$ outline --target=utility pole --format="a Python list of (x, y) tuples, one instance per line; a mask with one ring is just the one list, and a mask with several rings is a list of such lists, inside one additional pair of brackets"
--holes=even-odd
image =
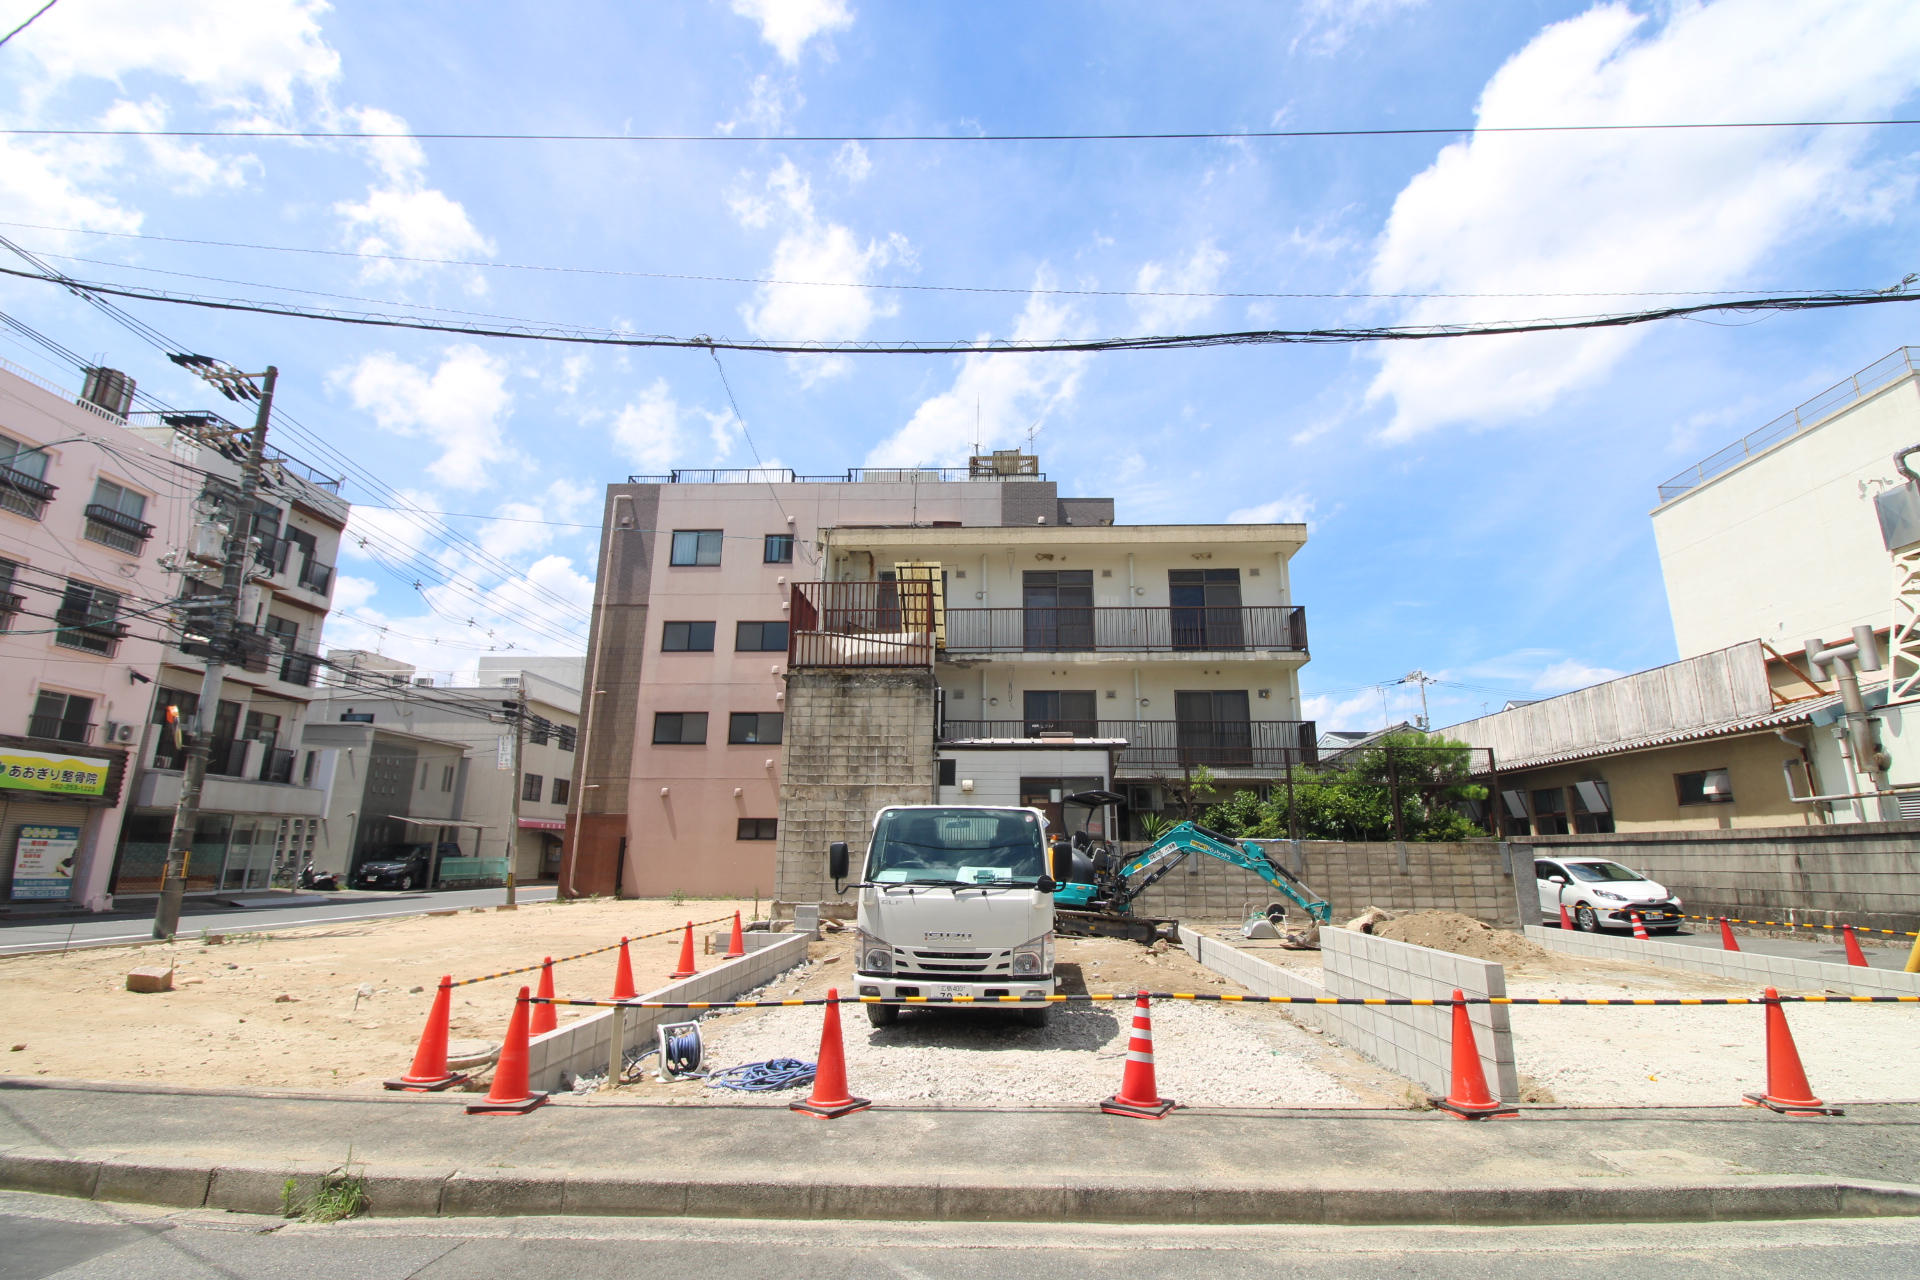
[(192, 739), (182, 771), (182, 790), (177, 806), (152, 932), (154, 939), (169, 939), (177, 932), (223, 681), (223, 667), (234, 655), (244, 625), (238, 617), (248, 558), (251, 554), (255, 507), (278, 368), (270, 366), (261, 374), (245, 374), (210, 357), (176, 355), (169, 357), (221, 390), (230, 400), (257, 400), (256, 418), (241, 471), (241, 485), (224, 543), (221, 603), (211, 619), (205, 674), (192, 728)]
[(524, 786), (524, 750), (528, 712), (527, 693), (524, 672), (520, 676), (517, 708), (509, 711), (514, 721), (514, 760), (512, 810), (506, 850), (507, 862), (505, 881), (505, 904), (511, 908), (517, 905), (515, 877), (515, 864), (519, 839), (521, 808)]
[(1437, 681), (1433, 678), (1426, 675), (1422, 670), (1416, 669), (1396, 682), (1400, 684), (1413, 683), (1419, 685), (1422, 707), (1422, 711), (1418, 724), (1419, 729), (1424, 732), (1429, 730), (1430, 724), (1427, 701), (1426, 686)]

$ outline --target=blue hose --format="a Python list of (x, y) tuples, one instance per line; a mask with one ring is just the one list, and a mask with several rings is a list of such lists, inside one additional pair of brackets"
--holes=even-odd
[(711, 1073), (707, 1080), (707, 1087), (752, 1092), (764, 1092), (788, 1089), (809, 1083), (814, 1079), (816, 1064), (792, 1059), (775, 1059), (769, 1061), (745, 1064)]

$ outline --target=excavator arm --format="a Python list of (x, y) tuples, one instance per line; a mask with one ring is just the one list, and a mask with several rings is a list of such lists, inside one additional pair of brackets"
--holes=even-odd
[[(1286, 868), (1273, 861), (1256, 843), (1242, 842), (1188, 821), (1172, 828), (1120, 867), (1114, 875), (1119, 884), (1109, 909), (1126, 912), (1131, 901), (1193, 854), (1208, 855), (1260, 877), (1307, 913), (1316, 923), (1330, 923), (1332, 908)], [(1146, 877), (1134, 885), (1131, 878), (1144, 872)]]

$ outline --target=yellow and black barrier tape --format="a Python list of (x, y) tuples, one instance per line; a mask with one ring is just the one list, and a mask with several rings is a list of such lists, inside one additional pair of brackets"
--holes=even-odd
[[(536, 964), (452, 982), (453, 988), (540, 970), (547, 961)], [(618, 949), (622, 942), (617, 941), (612, 944), (569, 956), (552, 959), (552, 963), (556, 965)], [(630, 943), (684, 931), (688, 925), (684, 924), (646, 934), (630, 936), (623, 940)], [(710, 920), (689, 922), (695, 927), (732, 920), (732, 914)]]
[[(1719, 916), (1685, 915), (1684, 919), (1717, 924), (1724, 919), (1727, 923), (1791, 929), (1826, 929), (1838, 932), (1849, 926), (1842, 924), (1820, 924), (1786, 921), (1753, 920)], [(1854, 925), (1853, 929), (1856, 934), (1868, 934), (1901, 937), (1920, 937), (1916, 931), (1903, 931), (1880, 929)]]
[(1824, 995), (1725, 997), (1604, 998), (1512, 997), (1421, 998), (1297, 997), (1171, 992), (1059, 994), (1035, 998), (1011, 996), (905, 997), (850, 996), (759, 1000), (671, 1002), (635, 1000), (604, 1000), (528, 997), (529, 1003), (548, 1003), (559, 1006), (665, 1009), (719, 1009), (815, 1006), (830, 1004), (941, 1005), (1133, 1002), (1143, 994), (1150, 1000), (1180, 1000), (1206, 1002), (1291, 1005), (1357, 1005), (1411, 1007), (1450, 1007), (1456, 1005), (1607, 1007), (1763, 1005), (1773, 1003), (1833, 1003), (1837, 1004), (1920, 1003), (1920, 996), (1858, 996)]

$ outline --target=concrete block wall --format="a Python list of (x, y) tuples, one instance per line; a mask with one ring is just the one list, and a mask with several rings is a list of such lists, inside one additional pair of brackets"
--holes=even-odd
[[(698, 1011), (625, 1007), (602, 1009), (533, 1039), (529, 1043), (530, 1088), (549, 1092), (562, 1088), (562, 1077), (604, 1074), (610, 1063), (612, 1018), (623, 1018), (623, 1043), (630, 1046), (652, 1037), (658, 1025), (690, 1020)], [(760, 986), (806, 959), (808, 935), (782, 934), (776, 943), (640, 997), (644, 1000), (678, 1002), (729, 1000)]]
[[(1260, 995), (1316, 999), (1329, 995), (1324, 986), (1304, 976), (1183, 925), (1181, 932), (1182, 944), (1197, 962)], [(1291, 1007), (1291, 1015), (1304, 1024), (1327, 1030), (1325, 1015), (1327, 1006), (1301, 1006)]]
[[(1257, 841), (1277, 863), (1292, 870), (1333, 907), (1335, 922), (1350, 919), (1372, 904), (1391, 910), (1446, 909), (1507, 929), (1537, 922), (1537, 891), (1532, 899), (1536, 913), (1527, 917), (1510, 868), (1516, 857), (1526, 870), (1518, 886), (1533, 892), (1532, 855), (1522, 847), (1488, 841), (1450, 843), (1386, 842), (1377, 843)], [(1207, 856), (1193, 856), (1135, 900), (1136, 914), (1236, 920), (1286, 897), (1259, 877)]]
[(1901, 931), (1920, 930), (1920, 822), (1880, 822), (1799, 827), (1622, 833), (1586, 836), (1540, 836), (1530, 841), (1541, 856), (1600, 856), (1620, 861), (1679, 893), (1689, 914), (1811, 923), (1851, 923), (1857, 926)]
[(838, 903), (826, 874), (828, 845), (843, 840), (853, 849), (856, 876), (874, 813), (889, 804), (929, 804), (934, 802), (934, 679), (930, 670), (878, 668), (874, 669), (804, 669), (788, 673), (775, 892), (778, 903)]
[(1658, 964), (1753, 983), (1756, 991), (1767, 986), (1867, 996), (1889, 995), (1920, 996), (1920, 975), (1748, 952), (1728, 952), (1709, 948), (1534, 927), (1528, 927), (1525, 936), (1551, 949), (1582, 957)]

